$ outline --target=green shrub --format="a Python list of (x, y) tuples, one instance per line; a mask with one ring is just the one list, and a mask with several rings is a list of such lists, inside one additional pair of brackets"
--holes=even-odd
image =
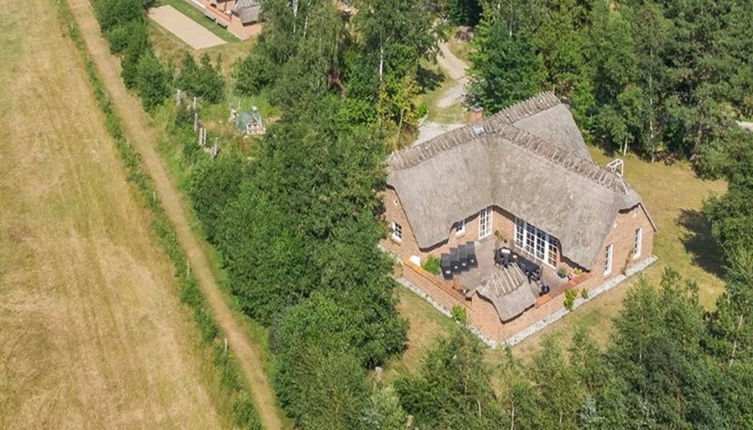
[(454, 305), (451, 311), (453, 319), (458, 322), (464, 325), (468, 324), (467, 323), (467, 314), (464, 308), (460, 305)]
[(170, 96), (171, 91), (170, 84), (171, 78), (170, 73), (159, 61), (151, 50), (144, 53), (139, 59), (136, 71), (136, 89), (141, 99), (143, 106), (148, 110), (153, 110)]
[(133, 35), (146, 34), (146, 25), (143, 21), (137, 20), (139, 21), (132, 21), (117, 25), (106, 34), (106, 37), (109, 42), (111, 52), (117, 54), (124, 52), (128, 46), (132, 38), (137, 37)]
[(423, 269), (435, 275), (439, 275), (441, 272), (440, 262), (438, 258), (432, 255), (429, 255), (426, 260), (422, 266)]
[(557, 275), (561, 278), (565, 278), (567, 275), (567, 268), (564, 266), (560, 266), (557, 270)]
[(583, 288), (580, 293), (580, 296), (584, 299), (588, 299), (589, 295), (588, 290), (585, 288)]
[(565, 291), (565, 292), (564, 306), (570, 311), (574, 310), (574, 305), (577, 294), (576, 290), (572, 289), (569, 289)]

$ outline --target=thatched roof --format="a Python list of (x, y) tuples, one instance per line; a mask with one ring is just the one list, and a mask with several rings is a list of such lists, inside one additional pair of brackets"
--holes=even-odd
[(562, 149), (570, 151), (588, 160), (592, 160), (581, 134), (568, 108), (551, 92), (544, 92), (530, 99), (507, 108), (489, 117), (485, 122), (492, 125), (509, 124), (549, 141), (557, 142)]
[[(488, 206), (495, 205), (554, 235), (560, 241), (563, 255), (588, 270), (593, 266), (604, 239), (619, 211), (634, 207), (641, 202), (640, 197), (620, 176), (597, 166), (592, 162), (582, 141), (572, 118), (566, 108), (550, 94), (543, 94), (503, 112), (511, 121), (497, 113), (482, 124), (463, 127), (423, 143), (392, 154), (388, 160), (388, 184), (397, 191), (420, 248), (425, 249), (445, 241), (454, 223), (473, 215)], [(517, 126), (526, 119), (532, 119), (524, 123), (530, 132)], [(547, 135), (563, 137), (550, 140)], [(533, 118), (546, 124), (537, 125)]]
[(261, 12), (261, 6), (254, 0), (238, 0), (232, 10), (240, 19), (242, 24), (247, 24), (259, 21), (259, 17)]
[(513, 265), (509, 268), (496, 270), (476, 291), (479, 295), (493, 304), (499, 316), (501, 321), (505, 322), (510, 320), (517, 316), (535, 304), (536, 298), (531, 289), (525, 276), (517, 265)]

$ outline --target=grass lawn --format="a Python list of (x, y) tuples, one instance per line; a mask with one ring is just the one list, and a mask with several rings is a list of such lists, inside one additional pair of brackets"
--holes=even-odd
[(158, 4), (155, 6), (169, 5), (182, 13), (209, 30), (222, 39), (229, 43), (233, 43), (241, 41), (236, 36), (212, 21), (204, 15), (204, 13), (184, 0), (158, 0)]
[[(206, 53), (215, 61), (219, 60), (222, 70), (225, 75), (229, 75), (233, 64), (239, 59), (247, 55), (256, 42), (255, 38), (243, 41), (236, 39), (235, 42), (222, 45), (197, 51), (192, 48), (160, 25), (153, 21), (149, 20), (150, 39), (154, 46), (156, 54), (161, 58), (169, 61), (174, 65), (178, 65), (184, 51), (189, 52), (197, 59), (202, 55)], [(181, 3), (185, 3), (181, 0), (172, 0)]]
[[(669, 266), (680, 272), (684, 278), (697, 280), (699, 287), (700, 302), (708, 309), (713, 309), (716, 297), (723, 291), (721, 253), (711, 238), (709, 228), (700, 213), (704, 199), (712, 195), (724, 193), (726, 185), (719, 181), (704, 181), (696, 177), (688, 163), (681, 162), (670, 165), (646, 162), (632, 155), (625, 158), (625, 175), (629, 182), (641, 195), (659, 229), (655, 237), (653, 252), (660, 260), (643, 273), (646, 279), (657, 284), (664, 268)], [(578, 308), (571, 314), (515, 346), (513, 352), (515, 356), (526, 358), (537, 349), (544, 337), (551, 335), (568, 342), (574, 329), (581, 326), (589, 328), (593, 337), (602, 344), (606, 341), (610, 330), (612, 318), (619, 313), (626, 293), (630, 287), (638, 278), (634, 278)], [(408, 298), (409, 292), (400, 292), (400, 313), (411, 322), (410, 339), (420, 338), (421, 342), (412, 342), (400, 365), (410, 367), (422, 353), (419, 349), (423, 349), (432, 339), (447, 330), (438, 330), (451, 321), (430, 307), (416, 305), (421, 299), (415, 296)], [(612, 158), (593, 146), (590, 150), (595, 161), (600, 165), (605, 164)], [(500, 360), (504, 352), (490, 350), (489, 357), (492, 361)]]

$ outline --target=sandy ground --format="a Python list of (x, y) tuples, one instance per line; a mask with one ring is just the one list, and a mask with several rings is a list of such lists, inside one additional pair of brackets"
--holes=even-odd
[(149, 17), (160, 25), (168, 30), (194, 49), (198, 50), (208, 48), (225, 44), (226, 42), (216, 35), (169, 5), (157, 7), (149, 10)]
[(457, 83), (448, 89), (440, 98), (437, 102), (438, 108), (446, 108), (462, 102), (465, 96), (468, 79), (466, 75), (468, 66), (461, 60), (454, 55), (447, 44), (447, 43), (440, 44), (440, 52), (437, 58), (438, 63), (441, 69), (452, 79)]
[(419, 127), (419, 134), (416, 140), (413, 144), (415, 145), (424, 142), (453, 130), (464, 126), (466, 124), (443, 124), (435, 122), (426, 122)]
[(49, 0), (30, 0), (21, 8), (0, 8), (0, 100), (0, 123), (4, 131), (0, 141), (0, 429), (85, 429), (218, 428), (223, 427), (202, 377), (202, 360), (197, 354), (198, 333), (178, 299), (170, 264), (153, 238), (149, 218), (126, 178), (119, 155), (104, 129), (104, 120), (95, 104), (78, 52), (63, 34), (54, 6)]
[(264, 371), (258, 348), (250, 340), (231, 310), (212, 270), (203, 240), (191, 229), (184, 197), (172, 182), (163, 161), (155, 149), (157, 132), (153, 129), (138, 100), (126, 90), (120, 76), (120, 64), (118, 59), (110, 54), (108, 44), (102, 37), (91, 7), (86, 0), (68, 0), (83, 37), (116, 112), (120, 117), (129, 141), (140, 154), (146, 171), (152, 177), (156, 191), (163, 205), (167, 216), (175, 229), (178, 240), (186, 253), (193, 273), (219, 327), (227, 338), (229, 346), (238, 358), (241, 368), (248, 380), (255, 404), (262, 423), (266, 429), (278, 429), (283, 427), (283, 419), (277, 403), (274, 391)]

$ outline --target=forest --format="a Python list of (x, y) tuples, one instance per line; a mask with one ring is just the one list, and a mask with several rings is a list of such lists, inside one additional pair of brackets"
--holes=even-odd
[[(751, 64), (753, 3), (745, 0), (704, 1), (510, 0), (353, 0), (350, 13), (331, 0), (263, 0), (263, 30), (254, 48), (234, 67), (230, 82), (237, 93), (267, 97), (283, 114), (248, 151), (225, 151), (216, 159), (196, 159), (188, 194), (209, 241), (219, 250), (232, 293), (245, 313), (268, 329), (274, 360), (274, 383), (282, 407), (297, 427), (308, 429), (476, 428), (752, 428), (753, 424), (753, 208), (753, 135), (738, 128), (735, 121), (753, 117), (753, 68)], [(590, 144), (656, 161), (691, 160), (699, 176), (727, 180), (728, 192), (707, 202), (703, 212), (724, 254), (726, 287), (712, 312), (698, 304), (698, 284), (667, 268), (658, 286), (642, 280), (630, 290), (605, 347), (597, 345), (586, 332), (578, 331), (567, 349), (549, 339), (528, 363), (509, 355), (503, 366), (490, 366), (484, 359), (484, 347), (460, 325), (430, 349), (417, 369), (380, 383), (372, 370), (400, 356), (406, 345), (407, 324), (397, 313), (392, 261), (375, 246), (386, 233), (377, 192), (385, 186), (384, 160), (390, 149), (405, 145), (425, 111), (416, 98), (428, 83), (426, 64), (435, 58), (439, 43), (458, 25), (474, 28), (469, 104), (479, 104), (488, 115), (545, 89), (567, 100)], [(142, 0), (96, 0), (98, 16), (114, 52), (123, 56), (123, 80), (140, 95), (146, 109), (155, 109), (169, 98), (176, 86), (211, 102), (222, 100), (227, 84), (208, 58), (197, 63), (189, 56), (176, 68), (157, 59), (145, 31)], [(186, 128), (186, 119), (177, 112), (175, 125)]]

